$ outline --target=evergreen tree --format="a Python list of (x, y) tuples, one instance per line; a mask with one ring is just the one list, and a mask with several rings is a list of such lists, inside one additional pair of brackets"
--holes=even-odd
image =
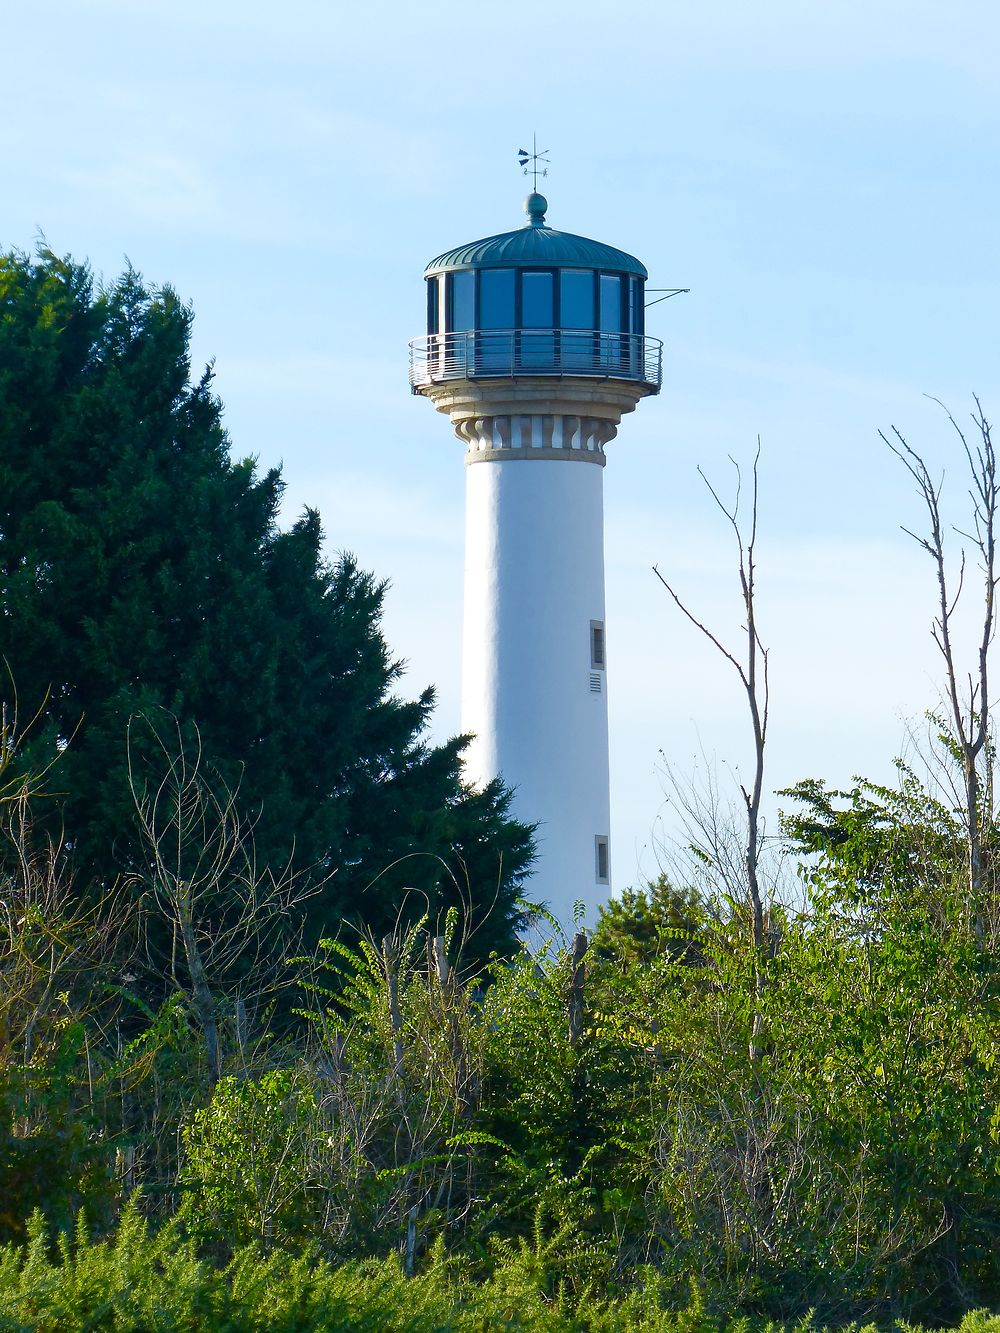
[(475, 793), (461, 783), (462, 737), (435, 748), (423, 739), (434, 691), (407, 703), (393, 695), (402, 667), (391, 658), (379, 628), (384, 586), (346, 556), (331, 565), (324, 560), (319, 516), (309, 509), (288, 532), (276, 527), (282, 481), (277, 468), (259, 474), (251, 459), (233, 463), (210, 368), (192, 384), (188, 357), (192, 312), (169, 287), (149, 290), (131, 268), (109, 288), (96, 291), (87, 268), (44, 250), (0, 256), (0, 640), (10, 675), (0, 685), (9, 701), (15, 688), (23, 717), (42, 706), (23, 760), (37, 766), (59, 753), (53, 808), (78, 872), (100, 887), (134, 866), (137, 853), (125, 750), (129, 718), (170, 713), (200, 736), (205, 758), (239, 799), (254, 827), (259, 862), (283, 865), (291, 855), (324, 885), (310, 901), (307, 938), (332, 932), (345, 917), (380, 933), (393, 922), (409, 887), (433, 911), (468, 896), (482, 924), (472, 941), (475, 954), (511, 947), (519, 886), (531, 860), (531, 830), (508, 817), (509, 794), (498, 781)]
[(688, 887), (676, 888), (663, 873), (641, 889), (629, 888), (600, 907), (598, 920), (591, 942), (592, 951), (602, 958), (616, 961), (625, 968), (648, 967), (657, 957), (697, 966), (702, 960), (701, 940), (710, 932), (710, 923), (705, 904), (700, 901), (696, 891)]

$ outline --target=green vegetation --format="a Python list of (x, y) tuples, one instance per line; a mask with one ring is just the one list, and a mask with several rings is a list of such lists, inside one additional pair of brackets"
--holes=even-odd
[[(299, 1032), (239, 1031), (233, 1013), (218, 1008), (221, 1077), (214, 1079), (196, 1004), (182, 989), (148, 1012), (131, 999), (99, 908), (71, 928), (88, 961), (69, 947), (71, 901), (43, 892), (43, 863), (24, 855), (25, 879), (7, 878), (0, 1011), (5, 1236), (22, 1243), (34, 1207), (68, 1235), (78, 1207), (111, 1249), (62, 1242), (53, 1263), (157, 1270), (145, 1300), (166, 1283), (194, 1302), (223, 1302), (240, 1328), (242, 1282), (259, 1269), (308, 1320), (328, 1302), (348, 1302), (348, 1322), (387, 1299), (436, 1327), (487, 1327), (507, 1301), (516, 1327), (685, 1327), (694, 1290), (704, 1321), (739, 1315), (772, 1320), (948, 1322), (999, 1299), (998, 967), (963, 925), (962, 847), (929, 822), (926, 793), (905, 809), (855, 795), (865, 815), (849, 856), (835, 831), (855, 815), (810, 783), (803, 818), (813, 845), (829, 840), (807, 865), (808, 909), (771, 918), (780, 940), (767, 962), (759, 1054), (752, 1043), (755, 954), (737, 911), (699, 890), (634, 894), (602, 921), (590, 951), (551, 949), (462, 971), (453, 919), (441, 935), (421, 921), (377, 941), (326, 944), (319, 967), (299, 967)], [(55, 1302), (105, 1281), (50, 1272), (40, 1222), (26, 1251), (8, 1250), (0, 1281)], [(25, 838), (18, 802), (7, 801), (7, 838)], [(891, 867), (902, 842), (910, 872), (894, 890)], [(928, 820), (926, 841), (917, 844), (913, 817)], [(126, 1016), (137, 1035), (124, 1044), (118, 1033)], [(873, 883), (875, 852), (890, 872)], [(664, 923), (651, 946), (650, 914)]]
[[(460, 739), (435, 750), (421, 739), (431, 695), (403, 704), (390, 693), (398, 674), (377, 627), (382, 588), (347, 560), (326, 566), (314, 513), (283, 534), (274, 522), (281, 479), (230, 461), (209, 379), (188, 386), (188, 312), (169, 291), (148, 293), (133, 273), (96, 295), (84, 269), (45, 254), (0, 259), (0, 604), (10, 671), (24, 705), (19, 726), (11, 682), (0, 718), (0, 1329), (711, 1329), (911, 1321), (993, 1332), (1000, 1300), (1000, 912), (993, 744), (979, 723), (992, 632), (994, 468), (985, 422), (974, 524), (988, 584), (978, 694), (962, 706), (955, 657), (946, 657), (952, 712), (935, 726), (930, 778), (901, 767), (898, 789), (862, 783), (843, 793), (811, 780), (791, 790), (779, 851), (799, 872), (799, 899), (784, 903), (756, 819), (766, 731), (766, 653), (752, 630), (747, 695), (756, 716), (757, 781), (745, 795), (750, 835), (693, 798), (692, 856), (677, 873), (609, 905), (594, 934), (533, 951), (513, 945), (531, 831), (506, 819), (507, 793), (462, 788)], [(744, 589), (752, 588), (753, 542), (741, 549)]]
[[(249, 1247), (239, 1250), (225, 1267), (205, 1262), (176, 1226), (167, 1226), (154, 1236), (134, 1210), (128, 1210), (113, 1242), (91, 1242), (82, 1224), (72, 1236), (60, 1235), (54, 1255), (41, 1218), (34, 1219), (30, 1243), (22, 1252), (0, 1252), (0, 1329), (7, 1333), (71, 1333), (106, 1330), (122, 1333), (173, 1333), (206, 1329), (227, 1333), (337, 1333), (383, 1333), (492, 1333), (496, 1328), (541, 1333), (780, 1333), (780, 1324), (712, 1316), (695, 1293), (678, 1309), (675, 1295), (651, 1269), (639, 1275), (632, 1291), (614, 1300), (550, 1288), (544, 1258), (527, 1245), (475, 1265), (449, 1257), (438, 1245), (419, 1274), (407, 1277), (397, 1256), (333, 1266), (309, 1253), (293, 1257)], [(1000, 1319), (980, 1310), (963, 1318), (958, 1333), (1000, 1333)], [(815, 1319), (809, 1315), (795, 1323), (796, 1333), (819, 1333)], [(854, 1326), (858, 1333), (876, 1333), (876, 1325)], [(900, 1325), (900, 1333), (921, 1333), (919, 1326)]]

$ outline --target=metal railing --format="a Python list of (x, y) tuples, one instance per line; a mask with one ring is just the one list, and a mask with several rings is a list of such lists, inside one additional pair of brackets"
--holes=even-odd
[(412, 389), (447, 380), (529, 375), (599, 377), (634, 380), (659, 389), (662, 369), (662, 342), (656, 339), (634, 334), (605, 333), (587, 330), (540, 329), (472, 331), (424, 336), (411, 341), (409, 380)]

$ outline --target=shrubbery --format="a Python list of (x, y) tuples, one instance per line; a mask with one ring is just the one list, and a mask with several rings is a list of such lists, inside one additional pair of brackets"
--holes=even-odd
[[(255, 1246), (240, 1248), (225, 1265), (206, 1261), (175, 1223), (153, 1232), (134, 1207), (126, 1210), (113, 1241), (91, 1241), (82, 1217), (72, 1235), (50, 1236), (40, 1215), (33, 1217), (27, 1246), (0, 1248), (0, 1333), (194, 1333), (211, 1328), (212, 1333), (384, 1333), (490, 1333), (502, 1329), (527, 1333), (781, 1333), (783, 1326), (764, 1320), (714, 1316), (707, 1310), (696, 1287), (676, 1290), (651, 1268), (635, 1275), (632, 1290), (617, 1297), (573, 1292), (550, 1282), (550, 1257), (524, 1243), (473, 1263), (447, 1256), (443, 1245), (436, 1245), (419, 1275), (407, 1277), (398, 1256), (332, 1265), (311, 1252), (264, 1251)], [(1000, 1333), (1000, 1317), (979, 1309), (964, 1316), (956, 1333)], [(819, 1333), (820, 1324), (809, 1314), (795, 1322), (794, 1333)], [(845, 1326), (852, 1333), (877, 1333), (877, 1324)], [(922, 1333), (918, 1325), (897, 1325), (901, 1333)]]
[[(0, 787), (0, 922), (0, 1221), (6, 1239), (21, 1241), (33, 1209), (42, 1208), (27, 1254), (8, 1249), (3, 1272), (30, 1328), (31, 1301), (75, 1301), (98, 1321), (115, 1292), (146, 1283), (130, 1300), (155, 1302), (163, 1284), (190, 1299), (175, 1321), (243, 1319), (263, 1281), (278, 1284), (300, 1321), (314, 1318), (309, 1301), (353, 1300), (349, 1321), (394, 1300), (425, 1327), (532, 1327), (682, 1327), (697, 1290), (699, 1319), (746, 1318), (955, 1322), (970, 1308), (1000, 1304), (1000, 1063), (1000, 899), (991, 889), (980, 914), (985, 936), (971, 928), (960, 828), (952, 812), (908, 774), (899, 792), (869, 787), (841, 795), (804, 783), (786, 835), (801, 857), (804, 903), (798, 911), (771, 909), (763, 968), (738, 899), (720, 888), (712, 858), (696, 858), (683, 893), (666, 882), (621, 900), (586, 940), (465, 967), (458, 911), (371, 937), (327, 941), (318, 955), (261, 964), (287, 994), (281, 1026), (242, 1000), (238, 980), (220, 978), (209, 913), (191, 927), (180, 878), (174, 902), (180, 951), (188, 925), (200, 959), (154, 1009), (132, 987), (131, 963), (144, 937), (118, 899), (80, 905), (63, 854), (31, 822), (39, 785), (27, 777)], [(67, 1241), (78, 1208), (85, 1208), (96, 1241)], [(207, 792), (195, 828), (216, 838)], [(60, 1228), (55, 1268), (50, 1261), (45, 1225)]]
[[(30, 1067), (4, 1057), (11, 1101), (10, 1142), (25, 1155), (42, 1148), (43, 1125), (75, 1124), (72, 1155), (54, 1151), (47, 1165), (63, 1183), (49, 1190), (8, 1171), (7, 1211), (24, 1221), (36, 1203), (64, 1229), (76, 1204), (90, 1209), (98, 1238), (108, 1232), (108, 1208), (143, 1187), (107, 1249), (97, 1245), (86, 1264), (110, 1266), (188, 1264), (191, 1301), (235, 1301), (257, 1269), (331, 1302), (352, 1285), (360, 1311), (412, 1279), (402, 1303), (447, 1327), (474, 1327), (488, 1298), (520, 1325), (566, 1312), (567, 1327), (600, 1327), (612, 1308), (642, 1327), (669, 1327), (689, 1309), (692, 1284), (707, 1315), (842, 1322), (855, 1318), (957, 1320), (966, 1309), (1000, 1300), (995, 1241), (1000, 1224), (1000, 1163), (995, 1124), (1000, 1078), (995, 1058), (1000, 968), (947, 919), (947, 880), (940, 879), (934, 928), (925, 901), (879, 886), (876, 918), (817, 870), (808, 912), (785, 918), (765, 987), (763, 1055), (754, 1059), (750, 1039), (750, 968), (741, 924), (721, 900), (684, 898), (691, 949), (648, 947), (616, 946), (627, 924), (620, 910), (586, 955), (550, 947), (462, 976), (451, 922), (440, 937), (421, 923), (380, 942), (328, 945), (324, 966), (302, 975), (299, 1036), (222, 1025), (223, 1077), (210, 1078), (194, 1015), (178, 999), (117, 1054), (107, 1048), (107, 997), (77, 1011), (67, 994), (38, 1016)], [(26, 1269), (8, 1252), (5, 1280), (42, 1290), (71, 1281), (48, 1270), (43, 1226), (37, 1222)], [(65, 1119), (49, 1118), (57, 1085)], [(82, 1249), (60, 1241), (63, 1263)], [(650, 904), (631, 899), (642, 924)], [(534, 1284), (530, 1301), (513, 1279)]]

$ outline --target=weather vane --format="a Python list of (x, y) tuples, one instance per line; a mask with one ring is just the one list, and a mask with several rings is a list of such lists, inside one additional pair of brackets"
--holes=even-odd
[[(536, 134), (533, 134), (532, 142), (533, 146), (530, 153), (524, 148), (518, 148), (518, 159), (524, 175), (532, 174), (533, 180), (533, 191), (537, 193), (537, 181), (539, 174), (544, 178), (547, 174), (547, 165), (550, 161), (544, 154), (548, 153), (549, 149), (537, 150)], [(542, 163), (547, 164), (540, 169)]]

